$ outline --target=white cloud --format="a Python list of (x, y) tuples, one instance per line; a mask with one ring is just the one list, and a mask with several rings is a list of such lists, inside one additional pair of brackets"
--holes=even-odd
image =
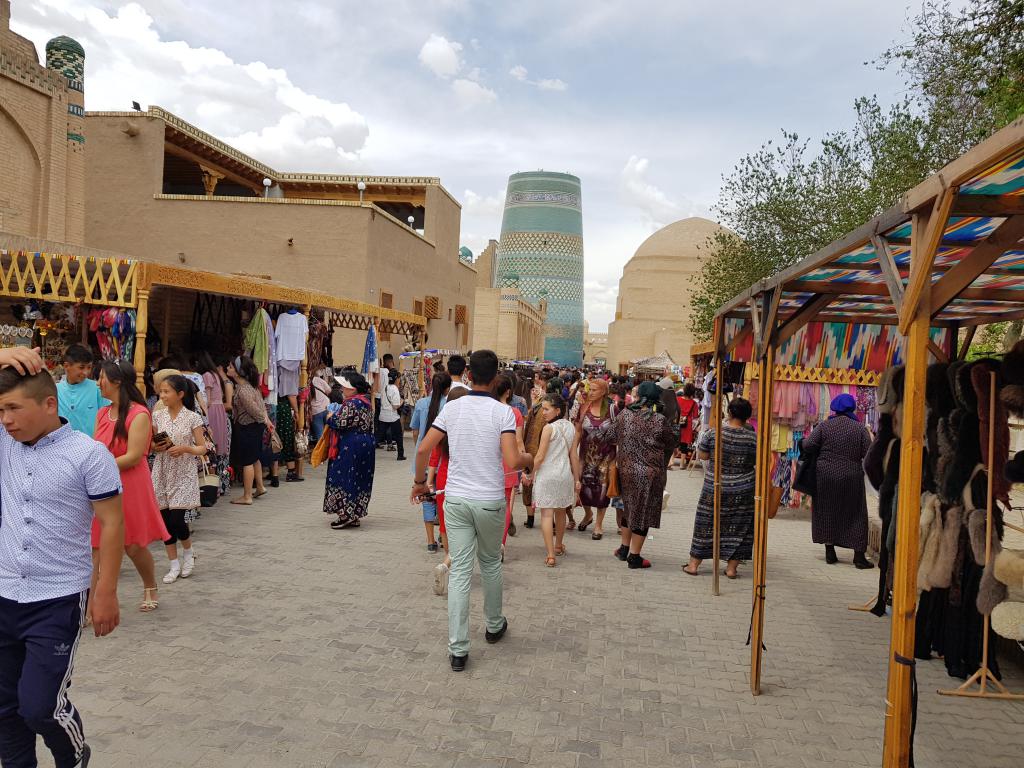
[(528, 79), (528, 71), (526, 67), (518, 63), (509, 70), (509, 75), (516, 80), (536, 87), (541, 90), (552, 91), (564, 91), (568, 89), (568, 84), (562, 80), (557, 78), (547, 78), (536, 81)]
[(462, 200), (463, 214), (473, 216), (499, 216), (503, 213), (505, 196), (503, 192), (499, 192), (492, 196), (483, 196), (470, 189), (466, 189)]
[(631, 155), (621, 173), (621, 196), (626, 203), (638, 209), (654, 230), (688, 215), (689, 211), (683, 206), (669, 198), (663, 191), (646, 179), (649, 166), (649, 159)]
[(554, 78), (556, 79), (543, 79), (537, 82), (537, 87), (542, 90), (557, 91), (566, 91), (569, 85), (560, 79)]
[(452, 81), (452, 88), (460, 105), (466, 109), (491, 103), (497, 100), (497, 94), (492, 90), (472, 80), (461, 78)]
[(443, 78), (450, 78), (457, 74), (462, 65), (460, 54), (464, 46), (457, 42), (451, 41), (438, 34), (431, 34), (427, 41), (423, 44), (418, 57), (421, 64), (429, 69), (436, 75)]
[(365, 118), (346, 103), (325, 98), (299, 88), (284, 69), (273, 68), (260, 61), (241, 63), (216, 48), (191, 46), (188, 42), (163, 40), (148, 12), (136, 3), (125, 4), (113, 15), (80, 0), (66, 0), (59, 4), (47, 1), (20, 4), (19, 31), (33, 39), (39, 47), (58, 30), (76, 37), (87, 50), (86, 105), (89, 110), (124, 110), (134, 98), (144, 105), (158, 104), (282, 171), (349, 170), (366, 143), (369, 131)]

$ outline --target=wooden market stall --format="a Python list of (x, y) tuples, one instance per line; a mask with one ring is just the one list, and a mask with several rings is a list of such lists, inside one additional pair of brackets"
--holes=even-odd
[[(778, 351), (812, 320), (845, 329), (850, 333), (884, 333), (895, 337), (905, 362), (899, 492), (898, 497), (883, 766), (904, 768), (910, 764), (914, 644), (923, 448), (925, 436), (925, 376), (930, 356), (943, 362), (963, 357), (977, 326), (1024, 316), (1024, 119), (1018, 119), (905, 194), (900, 203), (833, 243), (772, 278), (761, 281), (720, 308), (715, 319), (714, 345), (717, 365), (737, 348), (740, 335), (751, 338), (750, 361), (758, 366), (758, 454), (756, 488), (750, 687), (755, 696), (760, 692), (762, 648), (766, 607), (766, 569), (768, 518), (767, 440), (772, 420), (772, 390)], [(967, 685), (981, 684), (980, 692), (964, 689), (960, 695), (986, 695), (985, 684), (1000, 686), (981, 670)], [(719, 465), (715, 462), (716, 511), (720, 494)], [(719, 388), (715, 422), (721, 413)]]
[[(150, 305), (155, 293), (185, 290), (213, 307), (212, 299), (247, 300), (285, 307), (297, 307), (308, 316), (314, 312), (329, 328), (365, 331), (374, 325), (379, 331), (405, 335), (413, 345), (418, 345), (426, 325), (425, 317), (247, 275), (224, 274), (159, 263), (147, 262), (103, 251), (0, 234), (0, 297), (92, 307), (105, 307), (133, 311), (134, 352), (131, 356), (141, 381), (146, 361), (146, 340), (153, 326), (150, 320)], [(172, 301), (163, 303), (165, 328), (162, 337), (165, 353), (169, 335), (167, 329)], [(300, 373), (301, 386), (306, 387), (307, 373), (305, 360)]]

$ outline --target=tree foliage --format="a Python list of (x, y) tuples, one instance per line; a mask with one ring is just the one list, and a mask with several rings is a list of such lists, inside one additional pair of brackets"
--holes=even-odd
[(709, 338), (716, 309), (763, 277), (771, 276), (823, 247), (897, 202), (902, 194), (992, 132), (1024, 112), (1024, 0), (976, 0), (963, 10), (929, 0), (912, 22), (911, 43), (891, 46), (877, 62), (882, 66), (899, 66), (908, 84), (907, 99), (886, 109), (874, 97), (856, 100), (854, 126), (829, 134), (816, 144), (784, 130), (780, 142), (767, 141), (759, 150), (742, 158), (724, 180), (714, 212), (731, 233), (715, 235), (706, 245), (707, 255), (693, 284), (692, 319), (697, 337)]

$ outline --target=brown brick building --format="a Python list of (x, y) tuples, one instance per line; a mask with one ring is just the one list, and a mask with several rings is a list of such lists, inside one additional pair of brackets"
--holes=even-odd
[(85, 149), (83, 129), (84, 52), (80, 44), (67, 37), (53, 38), (46, 45), (46, 66), (41, 65), (34, 43), (10, 31), (10, 0), (0, 0), (0, 194), (0, 232), (74, 243), (83, 243), (85, 216)]

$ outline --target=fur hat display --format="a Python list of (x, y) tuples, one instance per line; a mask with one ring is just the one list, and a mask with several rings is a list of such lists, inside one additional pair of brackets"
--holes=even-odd
[[(995, 372), (995, 385), (997, 394), (1000, 386), (998, 361), (986, 359), (977, 362), (971, 369), (971, 380), (978, 404), (979, 437), (982, 461), (987, 467), (989, 463), (989, 431), (992, 379), (991, 374)], [(1009, 452), (1009, 428), (1006, 410), (1001, 400), (996, 396), (995, 403), (995, 412), (991, 415), (995, 433), (993, 442), (994, 454), (992, 458), (992, 466), (997, 468), (1005, 466)], [(997, 471), (993, 478), (994, 497), (1008, 504), (1010, 486), (1003, 473)]]
[(979, 584), (976, 606), (980, 614), (991, 614), (995, 607), (1004, 602), (1008, 595), (1008, 589), (1006, 585), (996, 579), (994, 572), (994, 567), (991, 563), (983, 572)]
[(1018, 385), (1024, 385), (1024, 339), (1016, 343), (1011, 350), (1004, 355), (1001, 365), (1001, 373), (1003, 381), (1007, 384)]
[[(967, 525), (972, 553), (975, 561), (979, 565), (985, 566), (986, 547), (985, 542), (986, 522), (987, 512), (981, 509), (973, 509), (968, 512), (965, 519)], [(993, 556), (997, 552), (996, 548), (1000, 543), (993, 527)]]
[(1000, 391), (999, 395), (1001, 402), (1006, 406), (1007, 410), (1015, 415), (1024, 417), (1024, 385), (1011, 384), (1003, 387)]
[(926, 402), (930, 412), (936, 413), (936, 418), (946, 415), (954, 409), (957, 404), (952, 391), (948, 374), (950, 365), (946, 363), (935, 363), (928, 366), (926, 373)]
[(1024, 641), (1024, 602), (1006, 600), (993, 608), (990, 617), (990, 626), (995, 633), (1007, 639), (1018, 641)]
[(1010, 483), (1020, 483), (1024, 482), (1024, 451), (1020, 451), (1014, 455), (1012, 459), (1006, 463), (1004, 470), (1004, 476)]
[(876, 391), (876, 409), (881, 414), (891, 414), (895, 408), (900, 399), (895, 390), (893, 380), (896, 373), (902, 367), (893, 367), (882, 372)]
[(1024, 589), (1024, 551), (1008, 549), (1003, 549), (995, 558), (994, 572), (995, 578), (1004, 584), (1012, 588), (1019, 588)]
[(919, 527), (920, 543), (917, 584), (918, 590), (927, 591), (931, 589), (930, 575), (939, 557), (940, 541), (942, 537), (941, 518), (941, 510), (939, 498), (933, 494), (927, 493), (923, 495)]
[[(938, 547), (937, 554), (928, 575), (927, 579), (931, 588), (947, 588), (951, 585), (954, 566), (957, 557), (959, 536), (961, 527), (961, 508), (953, 506), (942, 512), (941, 530), (932, 534), (932, 538), (938, 539)], [(939, 519), (937, 515), (936, 524), (938, 525)]]

